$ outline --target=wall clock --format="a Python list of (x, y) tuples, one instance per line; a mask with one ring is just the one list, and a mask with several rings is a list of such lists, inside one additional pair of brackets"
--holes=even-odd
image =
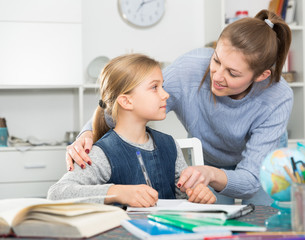
[(118, 0), (118, 4), (119, 12), (122, 18), (129, 24), (136, 27), (145, 28), (150, 27), (158, 23), (162, 18), (164, 14), (165, 10), (165, 0)]

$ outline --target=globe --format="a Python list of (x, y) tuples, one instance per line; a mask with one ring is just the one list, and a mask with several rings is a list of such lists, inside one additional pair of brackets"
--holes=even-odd
[(292, 174), (291, 156), (296, 161), (301, 160), (305, 162), (305, 157), (303, 153), (296, 149), (290, 148), (281, 148), (271, 152), (267, 155), (262, 163), (260, 171), (260, 181), (263, 188), (269, 195), (273, 200), (281, 202), (286, 202), (290, 201), (290, 187), (292, 183), (291, 179), (285, 170), (283, 166), (287, 166)]

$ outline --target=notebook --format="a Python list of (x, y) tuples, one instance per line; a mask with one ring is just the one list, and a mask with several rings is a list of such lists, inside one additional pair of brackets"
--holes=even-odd
[(208, 230), (204, 232), (200, 232), (198, 233), (179, 228), (173, 226), (160, 223), (151, 220), (145, 219), (135, 219), (131, 220), (124, 220), (120, 223), (125, 229), (137, 237), (141, 239), (159, 239), (157, 240), (170, 239), (176, 240), (183, 239), (202, 239), (205, 237), (213, 237), (230, 236), (232, 233), (228, 230), (214, 231), (216, 230)]
[(186, 213), (196, 215), (199, 217), (205, 217), (216, 218), (224, 220), (237, 218), (245, 215), (253, 211), (255, 208), (253, 204), (245, 205), (232, 205), (210, 204), (205, 204), (193, 203), (188, 201), (184, 199), (159, 199), (155, 207), (142, 208), (128, 207), (126, 211), (130, 214), (135, 213), (137, 214), (142, 213), (149, 213), (176, 214), (180, 213), (182, 215)]
[(238, 221), (234, 219), (224, 220), (212, 218), (196, 218), (185, 216), (170, 214), (169, 215), (165, 214), (152, 214), (148, 215), (148, 219), (156, 221), (156, 222), (178, 227), (182, 229), (195, 232), (218, 231), (222, 231), (227, 230), (241, 232), (253, 232), (266, 231), (266, 227), (255, 225), (249, 223)]

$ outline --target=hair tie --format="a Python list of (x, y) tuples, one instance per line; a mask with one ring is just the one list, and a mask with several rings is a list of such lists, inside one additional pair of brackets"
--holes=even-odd
[(104, 101), (100, 99), (99, 102), (99, 106), (104, 109), (106, 108), (106, 104), (103, 102)]
[(266, 19), (264, 20), (269, 27), (273, 29), (274, 24), (268, 19)]

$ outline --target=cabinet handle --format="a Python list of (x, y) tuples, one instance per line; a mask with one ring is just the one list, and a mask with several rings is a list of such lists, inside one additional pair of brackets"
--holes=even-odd
[(31, 163), (33, 164), (27, 164), (23, 167), (26, 169), (31, 169), (42, 168), (46, 168), (46, 164), (41, 164), (37, 163), (39, 164)]

